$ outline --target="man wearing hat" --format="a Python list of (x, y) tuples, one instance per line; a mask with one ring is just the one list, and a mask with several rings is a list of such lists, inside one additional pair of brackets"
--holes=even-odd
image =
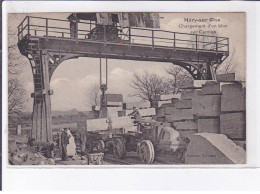
[(70, 137), (67, 133), (67, 128), (65, 128), (62, 130), (61, 137), (61, 145), (62, 151), (61, 149), (62, 156), (61, 156), (63, 161), (67, 160), (67, 146), (69, 143), (69, 139)]

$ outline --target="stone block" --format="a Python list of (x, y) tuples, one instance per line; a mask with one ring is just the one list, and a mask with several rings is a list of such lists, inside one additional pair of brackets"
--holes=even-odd
[(124, 103), (123, 108), (129, 110), (133, 109), (133, 107), (135, 107), (139, 109), (144, 108), (148, 108), (150, 107), (150, 103), (149, 101), (146, 101), (142, 102), (134, 102)]
[(198, 119), (198, 132), (201, 133), (220, 133), (220, 122), (219, 118), (215, 119)]
[(187, 120), (183, 121), (180, 121), (174, 122), (174, 127), (175, 125), (176, 130), (185, 130), (198, 129), (198, 124), (197, 120)]
[(191, 109), (192, 107), (192, 100), (180, 100), (178, 101), (177, 101), (175, 105), (177, 109)]
[(219, 83), (215, 81), (208, 81), (203, 85), (202, 86), (202, 95), (219, 95), (221, 94), (220, 87), (220, 83)]
[(165, 105), (166, 104), (170, 104), (171, 102), (171, 100), (168, 100), (164, 101), (158, 101), (157, 104), (158, 102), (157, 107), (161, 107)]
[(165, 118), (166, 122), (174, 122), (175, 120), (174, 119), (174, 115), (165, 115)]
[(148, 108), (146, 109), (139, 109), (138, 111), (141, 117), (148, 116), (152, 116), (156, 115), (156, 111), (155, 108)]
[(197, 129), (192, 129), (190, 130), (176, 130), (179, 132), (180, 136), (180, 137), (184, 137), (190, 139), (192, 135), (196, 134), (198, 132)]
[(216, 76), (217, 81), (220, 82), (226, 82), (235, 81), (235, 73), (229, 73), (225, 74), (220, 74)]
[(224, 112), (230, 112), (245, 111), (246, 109), (246, 89), (241, 86), (243, 85), (239, 84), (228, 84), (222, 86), (221, 105), (221, 111)]
[(159, 107), (161, 108), (157, 108), (156, 111), (156, 116), (161, 117), (165, 115), (165, 109), (167, 108), (163, 107)]
[(220, 115), (221, 102), (221, 98), (220, 95), (207, 95), (203, 96), (199, 96), (195, 98), (195, 96), (192, 100), (192, 110), (193, 114), (198, 116), (201, 117), (216, 117)]
[(180, 99), (181, 98), (181, 94), (170, 94), (168, 95), (160, 95), (158, 100), (162, 100), (162, 101), (174, 99)]
[(181, 99), (184, 100), (189, 100), (193, 98), (193, 96), (194, 90), (185, 90), (181, 92)]
[(175, 114), (177, 110), (175, 107), (165, 107), (165, 115), (168, 115)]
[(233, 113), (221, 114), (220, 117), (220, 133), (225, 134), (228, 138), (233, 139), (243, 139), (243, 141), (246, 137), (246, 122), (245, 113), (243, 112), (239, 112), (237, 113)]
[(241, 147), (245, 150), (246, 150), (246, 141), (244, 140), (245, 141), (241, 140), (233, 140), (233, 142), (237, 145)]
[(225, 135), (221, 134), (207, 133), (198, 133), (193, 135), (192, 135), (190, 139), (185, 156), (185, 164), (245, 164), (246, 162), (246, 152), (240, 147), (235, 144), (232, 140), (228, 139)]
[(194, 119), (193, 118), (193, 116), (192, 109), (176, 109), (176, 113), (172, 116), (174, 116), (174, 121), (190, 120)]
[(123, 102), (123, 95), (121, 94), (105, 94), (105, 98), (106, 102)]
[(202, 85), (206, 83), (207, 80), (191, 80), (193, 81), (184, 82), (180, 83), (179, 88), (182, 89), (195, 89), (202, 88)]

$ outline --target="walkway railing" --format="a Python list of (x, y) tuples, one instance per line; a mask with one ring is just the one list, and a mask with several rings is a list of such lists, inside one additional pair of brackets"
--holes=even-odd
[(118, 36), (113, 38), (109, 37), (110, 36), (104, 26), (104, 31), (100, 32), (94, 36), (100, 37), (94, 40), (91, 38), (91, 34), (96, 26), (96, 22), (78, 22), (76, 33), (71, 27), (71, 23), (67, 20), (55, 19), (38, 17), (26, 16), (18, 27), (18, 40), (20, 41), (25, 37), (29, 37), (33, 36), (38, 37), (46, 37), (44, 38), (52, 37), (68, 39), (85, 40), (91, 40), (105, 43), (113, 43), (128, 44), (129, 46), (138, 45), (142, 45), (151, 46), (152, 48), (163, 47), (171, 48), (176, 49), (187, 49), (196, 51), (221, 52), (229, 52), (229, 39), (224, 37), (211, 36), (194, 34), (183, 33), (161, 30), (144, 28), (130, 27), (117, 27), (118, 31)]

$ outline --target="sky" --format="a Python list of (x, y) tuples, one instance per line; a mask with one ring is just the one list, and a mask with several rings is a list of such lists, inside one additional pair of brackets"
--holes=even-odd
[[(235, 70), (237, 79), (242, 80), (246, 79), (245, 73), (246, 63), (246, 40), (245, 14), (241, 13), (160, 13), (160, 29), (178, 32), (192, 33), (196, 31), (196, 33), (211, 33), (208, 35), (214, 35), (226, 37), (230, 38), (230, 52), (236, 50), (234, 58), (239, 63)], [(75, 109), (83, 111), (90, 109), (86, 102), (86, 94), (90, 87), (99, 82), (99, 59), (95, 58), (82, 58), (68, 60), (61, 63), (52, 76), (50, 85), (55, 94), (51, 96), (52, 110), (68, 110)], [(173, 65), (169, 63), (149, 62), (138, 61), (118, 60), (108, 59), (108, 89), (107, 93), (118, 93), (123, 94), (124, 102), (132, 102), (141, 100), (131, 96), (135, 93), (129, 85), (131, 82), (134, 72), (141, 73), (145, 71), (169, 78), (165, 70)], [(10, 14), (8, 20), (8, 31), (16, 31), (18, 26), (26, 15), (62, 19), (66, 19), (70, 13), (44, 13), (38, 14)], [(20, 77), (29, 96), (33, 91), (33, 83), (31, 67), (26, 57), (21, 57), (24, 64), (23, 71)], [(194, 29), (184, 28), (184, 25), (203, 25), (207, 26), (200, 32), (198, 27)], [(32, 110), (33, 101), (30, 98), (25, 108), (29, 111)], [(9, 42), (13, 43), (17, 42), (17, 37), (9, 37)], [(105, 66), (105, 59), (101, 62)]]

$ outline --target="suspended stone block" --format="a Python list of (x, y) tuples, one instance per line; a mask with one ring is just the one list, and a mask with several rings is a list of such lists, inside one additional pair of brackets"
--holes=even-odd
[(192, 100), (178, 100), (180, 101), (176, 102), (175, 107), (178, 109), (191, 109), (192, 107)]
[(228, 84), (222, 86), (221, 106), (221, 111), (224, 112), (230, 112), (245, 111), (246, 109), (246, 89), (241, 86), (243, 85), (239, 84)]
[(215, 81), (208, 81), (203, 85), (202, 86), (202, 95), (219, 95), (221, 94), (220, 87), (220, 83), (219, 83)]
[(219, 118), (215, 118), (217, 119), (198, 119), (198, 132), (201, 133), (220, 133), (220, 122)]
[(233, 139), (245, 139), (246, 137), (246, 121), (245, 114), (244, 112), (241, 112), (237, 113), (233, 113), (221, 114), (220, 117), (220, 132), (223, 134), (227, 135), (228, 138)]
[(194, 115), (201, 117), (216, 117), (220, 115), (221, 102), (221, 98), (220, 95), (207, 95), (203, 96), (199, 96), (193, 99), (192, 102), (192, 111)]
[(220, 82), (226, 82), (235, 81), (235, 73), (229, 73), (225, 74), (220, 74), (216, 76), (217, 81)]
[(189, 130), (193, 129), (197, 130), (198, 128), (198, 124), (197, 120), (186, 120), (184, 121), (180, 121), (174, 122), (174, 125), (177, 130)]
[(221, 134), (207, 133), (198, 133), (193, 135), (192, 135), (190, 139), (185, 156), (185, 164), (245, 164), (246, 162), (246, 154), (245, 150), (235, 144), (232, 140), (228, 139), (225, 135)]

